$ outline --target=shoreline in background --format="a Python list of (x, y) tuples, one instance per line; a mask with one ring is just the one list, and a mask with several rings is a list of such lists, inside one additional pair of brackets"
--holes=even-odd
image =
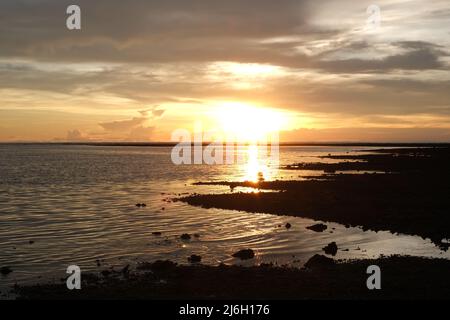
[[(450, 142), (285, 142), (280, 142), (279, 146), (294, 146), (302, 147), (315, 146), (322, 147), (320, 146), (353, 147), (351, 146), (360, 147), (450, 147)], [(25, 142), (0, 142), (0, 145), (65, 145), (98, 146), (117, 146), (128, 147), (126, 146), (135, 147), (172, 147), (180, 143), (174, 142)], [(202, 142), (202, 145), (206, 146), (212, 143), (210, 142)], [(237, 145), (248, 145), (248, 143), (241, 143)], [(194, 146), (194, 143), (190, 144)]]

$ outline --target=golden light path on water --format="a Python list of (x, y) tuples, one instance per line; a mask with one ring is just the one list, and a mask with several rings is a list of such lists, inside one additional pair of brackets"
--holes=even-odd
[(246, 173), (244, 180), (249, 181), (256, 182), (264, 180), (271, 180), (272, 176), (276, 176), (277, 167), (276, 164), (271, 166), (270, 165), (270, 159), (267, 154), (270, 147), (264, 146), (260, 146), (256, 144), (251, 144), (253, 145), (246, 146), (247, 161), (245, 165), (244, 164)]

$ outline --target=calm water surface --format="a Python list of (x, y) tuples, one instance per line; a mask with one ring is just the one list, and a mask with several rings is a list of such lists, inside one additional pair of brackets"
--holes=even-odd
[[(0, 276), (0, 290), (4, 290), (15, 283), (30, 283), (64, 278), (67, 265), (78, 264), (83, 270), (99, 271), (110, 266), (120, 267), (129, 264), (160, 259), (168, 259), (181, 263), (187, 263), (187, 257), (193, 254), (202, 255), (204, 264), (243, 264), (230, 255), (241, 248), (253, 248), (257, 257), (243, 265), (258, 264), (264, 262), (302, 266), (313, 254), (322, 253), (321, 248), (335, 240), (340, 248), (350, 251), (339, 251), (336, 258), (363, 258), (397, 254), (450, 258), (450, 253), (442, 252), (429, 241), (414, 236), (396, 235), (386, 232), (365, 232), (358, 228), (349, 228), (333, 223), (327, 223), (329, 228), (324, 233), (317, 233), (304, 228), (318, 222), (308, 219), (193, 207), (179, 202), (168, 202), (167, 199), (190, 193), (216, 193), (231, 192), (227, 186), (193, 186), (198, 181), (231, 180), (246, 180), (251, 173), (247, 165), (194, 165), (176, 166), (172, 164), (169, 147), (113, 147), (44, 145), (0, 145), (0, 266), (10, 266), (15, 271), (7, 276)], [(280, 147), (280, 164), (284, 165), (301, 161), (331, 161), (317, 158), (328, 153), (339, 154), (370, 148), (340, 147)], [(280, 171), (271, 174), (270, 179), (298, 179), (318, 172)], [(182, 233), (197, 233), (201, 236), (185, 242), (179, 238)], [(289, 222), (294, 226), (288, 230), (277, 226)], [(147, 208), (136, 208), (135, 203), (147, 203)], [(162, 236), (155, 236), (151, 232), (161, 232)], [(101, 259), (101, 267), (97, 266), (96, 259)]]

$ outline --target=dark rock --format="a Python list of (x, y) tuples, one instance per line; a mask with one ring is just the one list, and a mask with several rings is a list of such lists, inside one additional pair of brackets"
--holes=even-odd
[(142, 204), (138, 203), (134, 206), (139, 207), (141, 207), (141, 205)]
[(143, 203), (142, 202), (141, 207), (146, 207), (146, 205), (147, 204)]
[(237, 252), (232, 255), (234, 257), (242, 259), (240, 260), (245, 260), (254, 258), (255, 255), (253, 250), (251, 249), (244, 249)]
[(160, 232), (152, 232), (153, 235), (157, 236), (161, 236), (163, 234)]
[(186, 234), (183, 234), (179, 237), (183, 240), (190, 240), (191, 238), (191, 236), (189, 234), (185, 233)]
[(108, 277), (111, 273), (112, 272), (108, 270), (105, 270), (101, 271), (101, 273), (104, 277)]
[(197, 233), (195, 234), (194, 235), (195, 238), (200, 238), (200, 234)]
[(188, 261), (192, 263), (197, 263), (201, 262), (201, 258), (202, 260), (201, 256), (193, 254), (193, 256), (192, 254), (189, 258), (188, 256)]
[(327, 254), (332, 254), (330, 255), (335, 256), (337, 252), (338, 248), (336, 243), (335, 242), (331, 242), (325, 247), (321, 249)]
[(0, 273), (3, 275), (7, 275), (13, 272), (13, 271), (10, 267), (6, 266), (0, 268)]
[(158, 260), (153, 263), (149, 265), (149, 269), (150, 269), (157, 272), (165, 271), (169, 271), (174, 269), (177, 265), (176, 263), (169, 260)]
[(129, 264), (125, 266), (121, 271), (122, 274), (127, 275), (129, 274), (130, 265)]
[(34, 244), (34, 242), (35, 241), (31, 240), (29, 242), (30, 246), (32, 244)]
[(309, 226), (305, 228), (316, 232), (322, 232), (327, 229), (327, 225), (320, 223), (318, 224), (317, 224), (310, 226)]
[(334, 266), (335, 265), (335, 261), (331, 258), (329, 258), (325, 256), (317, 254), (316, 254), (308, 260), (305, 264), (304, 266), (307, 268), (312, 269), (316, 269), (329, 268)]
[(290, 223), (286, 223), (285, 227), (286, 229), (290, 229), (292, 225)]

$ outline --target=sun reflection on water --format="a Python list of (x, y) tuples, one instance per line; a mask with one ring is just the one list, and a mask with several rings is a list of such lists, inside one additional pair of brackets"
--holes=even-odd
[(245, 174), (244, 181), (250, 181), (256, 183), (261, 182), (265, 180), (271, 180), (273, 168), (268, 168), (269, 160), (265, 154), (264, 154), (266, 150), (255, 144), (253, 144), (246, 147), (246, 155), (247, 157), (245, 165)]

